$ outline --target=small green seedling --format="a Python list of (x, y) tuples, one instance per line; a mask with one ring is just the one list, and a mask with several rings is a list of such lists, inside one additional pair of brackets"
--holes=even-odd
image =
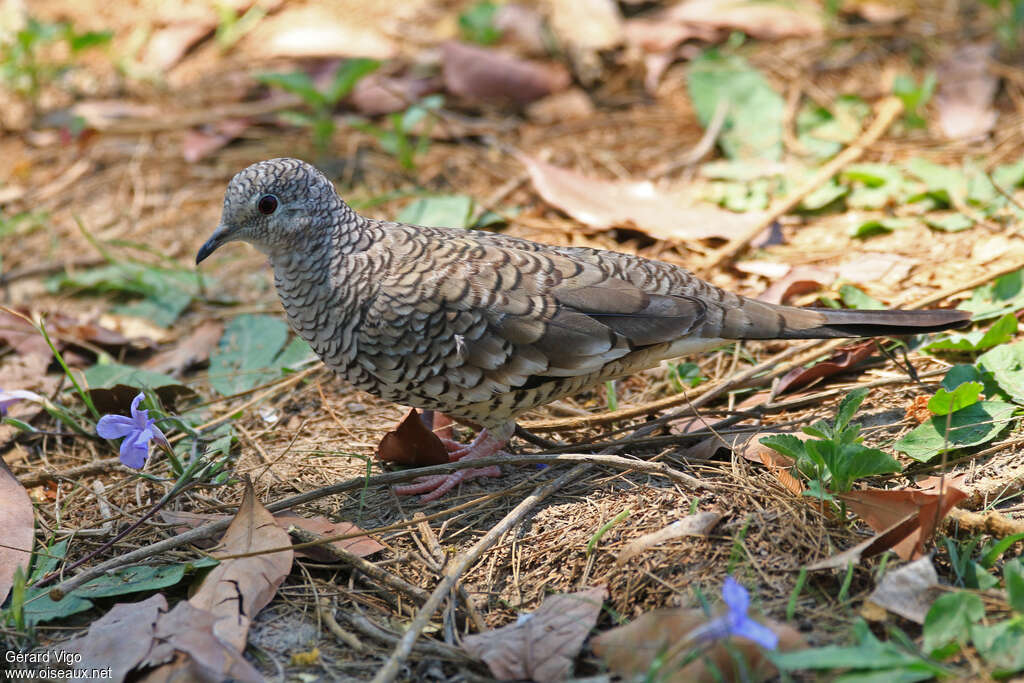
[[(415, 167), (415, 158), (426, 152), (430, 144), (430, 133), (437, 111), (445, 103), (442, 95), (431, 95), (401, 112), (392, 113), (389, 117), (391, 125), (390, 129), (385, 129), (355, 117), (349, 120), (349, 125), (375, 137), (382, 148), (397, 158), (403, 168), (412, 171)], [(413, 139), (413, 129), (423, 121), (425, 129)]]

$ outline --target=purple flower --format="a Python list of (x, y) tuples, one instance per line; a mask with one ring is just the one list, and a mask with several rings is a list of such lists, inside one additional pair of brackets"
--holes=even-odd
[(22, 400), (42, 401), (42, 397), (30, 391), (22, 390), (9, 390), (11, 391), (0, 390), (0, 417), (6, 415), (8, 408), (13, 404)]
[(749, 607), (749, 593), (732, 576), (728, 576), (723, 584), (722, 597), (728, 609), (726, 613), (708, 622), (690, 634), (691, 639), (706, 641), (723, 639), (733, 635), (746, 638), (769, 650), (775, 650), (778, 645), (778, 635), (769, 628), (750, 618), (747, 612)]
[(120, 460), (124, 465), (140, 470), (147, 459), (149, 450), (149, 442), (154, 439), (166, 445), (166, 438), (160, 429), (155, 424), (155, 420), (148, 417), (148, 410), (137, 408), (145, 395), (141, 393), (133, 399), (131, 406), (131, 417), (116, 415), (104, 415), (97, 424), (97, 432), (101, 437), (109, 439), (123, 438), (120, 448)]

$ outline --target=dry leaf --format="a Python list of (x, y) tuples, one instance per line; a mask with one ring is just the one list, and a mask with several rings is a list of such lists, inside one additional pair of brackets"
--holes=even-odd
[(901, 282), (906, 278), (910, 271), (920, 261), (895, 254), (876, 252), (869, 252), (855, 256), (836, 267), (838, 277), (854, 283), (868, 283), (877, 284), (884, 287), (893, 287)]
[(199, 128), (186, 131), (182, 144), (183, 157), (187, 163), (196, 163), (236, 139), (251, 125), (251, 120), (244, 118), (227, 118), (211, 124), (207, 124)]
[(936, 589), (939, 585), (938, 576), (930, 557), (926, 555), (909, 564), (886, 573), (878, 586), (867, 599), (870, 602), (916, 623), (923, 624), (927, 613), (935, 598)]
[(194, 46), (204, 38), (211, 34), (216, 25), (216, 21), (204, 21), (199, 20), (177, 23), (157, 30), (150, 39), (143, 54), (141, 61), (144, 66), (153, 71), (163, 72), (177, 64), (187, 53)]
[(570, 87), (571, 79), (569, 72), (561, 63), (521, 59), (500, 51), (449, 40), (442, 46), (443, 76), (446, 89), (453, 94), (469, 99), (493, 102), (510, 102), (520, 106)]
[(612, 0), (555, 0), (551, 5), (551, 26), (560, 43), (574, 50), (586, 51), (607, 50), (617, 46), (623, 41), (623, 20), (617, 4)]
[(705, 510), (676, 521), (658, 531), (646, 534), (628, 543), (618, 554), (615, 563), (621, 566), (639, 554), (652, 547), (671, 540), (687, 536), (706, 536), (722, 517), (720, 513)]
[(512, 43), (522, 47), (528, 54), (543, 55), (547, 53), (547, 39), (543, 16), (535, 8), (515, 3), (500, 4), (494, 15), (493, 24), (502, 34), (501, 44)]
[(542, 124), (553, 124), (568, 121), (586, 119), (594, 114), (595, 108), (589, 97), (581, 88), (571, 88), (565, 91), (548, 96), (529, 105), (526, 110), (526, 114), (532, 121)]
[[(728, 649), (723, 642), (714, 643), (701, 651), (705, 654), (684, 665), (683, 660), (692, 650), (680, 646), (693, 631), (708, 622), (709, 617), (700, 609), (657, 609), (643, 614), (629, 623), (601, 634), (592, 640), (592, 650), (606, 661), (612, 671), (625, 678), (641, 677), (650, 671), (657, 661), (658, 681), (662, 683), (681, 683), (743, 680), (748, 678), (735, 671), (736, 663), (729, 650), (740, 650), (749, 668), (749, 680), (762, 680), (775, 674), (775, 670), (759, 646), (743, 637), (731, 637)], [(779, 636), (779, 651), (789, 651), (807, 647), (803, 637), (792, 627), (769, 620), (759, 620)], [(718, 671), (710, 670), (707, 663), (710, 658)]]
[(396, 429), (385, 434), (377, 448), (377, 458), (384, 461), (408, 466), (421, 467), (449, 462), (448, 451), (440, 439), (422, 421), (415, 408), (411, 408)]
[(3, 539), (0, 548), (0, 605), (4, 602), (12, 586), (13, 578), (19, 566), (27, 574), (33, 545), (34, 523), (34, 512), (31, 500), (27, 492), (10, 471), (4, 460), (0, 457), (0, 539)]
[(642, 231), (655, 238), (678, 242), (714, 237), (729, 238), (741, 234), (761, 218), (758, 212), (739, 214), (708, 206), (692, 207), (680, 194), (659, 188), (649, 181), (608, 181), (592, 178), (521, 155), (520, 159), (529, 172), (535, 188), (545, 200), (585, 224), (595, 228), (631, 227)]
[(111, 668), (111, 676), (105, 680), (117, 682), (121, 681), (146, 658), (154, 644), (153, 639), (158, 621), (168, 608), (165, 597), (159, 593), (138, 602), (116, 604), (104, 615), (91, 623), (86, 634), (60, 644), (54, 650), (81, 655), (81, 659), (76, 665), (76, 669)]
[(818, 5), (798, 0), (784, 3), (766, 2), (755, 0), (686, 0), (669, 8), (658, 15), (658, 20), (741, 31), (753, 37), (767, 39), (816, 36), (824, 32), (825, 24), (823, 12)]
[(927, 407), (932, 395), (921, 395), (914, 397), (905, 410), (905, 417), (915, 422), (919, 425), (931, 419), (934, 413)]
[(995, 125), (998, 115), (992, 104), (998, 87), (998, 78), (990, 71), (988, 63), (994, 51), (994, 43), (981, 43), (960, 46), (938, 66), (937, 81), (939, 85), (936, 100), (939, 126), (947, 139), (973, 138), (984, 135), (991, 131)]
[(282, 11), (263, 20), (247, 39), (264, 57), (364, 57), (386, 60), (397, 55), (397, 48), (394, 42), (379, 29), (380, 22), (374, 20), (372, 3), (364, 4), (365, 11), (354, 12), (344, 3), (317, 3), (306, 5), (290, 2)]
[(595, 587), (577, 593), (549, 595), (535, 612), (520, 617), (517, 622), (495, 630), (465, 637), (464, 648), (472, 656), (484, 661), (495, 677), (501, 680), (529, 679), (543, 683), (563, 680), (571, 674), (573, 662), (586, 638), (595, 624), (606, 594), (605, 587)]
[(790, 268), (785, 276), (773, 282), (757, 299), (766, 302), (774, 304), (782, 304), (790, 297), (816, 291), (833, 283), (836, 278), (836, 273), (831, 269), (803, 265)]
[(156, 372), (178, 376), (183, 371), (208, 359), (213, 348), (215, 348), (222, 335), (224, 327), (223, 323), (215, 320), (207, 320), (190, 332), (188, 336), (177, 342), (174, 346), (155, 355), (142, 364), (143, 368)]
[(937, 485), (929, 488), (884, 490), (878, 489), (866, 489), (837, 495), (874, 530), (880, 531), (888, 528), (909, 516), (915, 519), (918, 524), (903, 538), (898, 540), (892, 548), (903, 560), (914, 560), (923, 554), (925, 541), (930, 540), (937, 526), (953, 507), (968, 496), (963, 490), (957, 487), (958, 481), (946, 477), (941, 494)]
[(395, 77), (384, 76), (378, 73), (372, 73), (358, 81), (346, 102), (354, 109), (363, 114), (371, 116), (403, 111), (427, 95), (441, 91), (443, 83), (437, 78), (425, 78), (409, 76)]
[(800, 367), (795, 368), (782, 377), (775, 389), (776, 395), (807, 386), (817, 380), (829, 377), (849, 370), (862, 361), (869, 357), (876, 344), (871, 339), (859, 343), (834, 350), (828, 360), (822, 361), (808, 368)]
[[(293, 561), (293, 550), (223, 560), (205, 576), (197, 592), (190, 598), (189, 603), (196, 608), (210, 612), (217, 619), (212, 629), (215, 635), (240, 653), (244, 649), (250, 622), (263, 607), (268, 604), (289, 572)], [(251, 482), (247, 482), (245, 493), (237, 514), (222, 539), (220, 551), (214, 553), (214, 557), (254, 552), (291, 545), (290, 537), (256, 498)]]

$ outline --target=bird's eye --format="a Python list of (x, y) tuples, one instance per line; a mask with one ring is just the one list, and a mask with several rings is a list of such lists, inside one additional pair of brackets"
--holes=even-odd
[(274, 213), (278, 207), (278, 200), (276, 196), (271, 194), (265, 194), (258, 201), (257, 207), (260, 213), (267, 215)]

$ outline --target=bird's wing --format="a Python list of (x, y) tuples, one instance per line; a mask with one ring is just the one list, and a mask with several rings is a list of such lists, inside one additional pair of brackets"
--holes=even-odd
[[(363, 366), (382, 381), (435, 396), (451, 395), (459, 401), (476, 402), (515, 388), (536, 386), (553, 378), (586, 376), (636, 349), (677, 339), (700, 327), (707, 309), (698, 297), (649, 293), (588, 263), (561, 254), (494, 246), (469, 237), (448, 239), (427, 249), (403, 250), (403, 244), (394, 245), (386, 275), (381, 278), (358, 331), (358, 355)], [(415, 252), (415, 260), (401, 257)]]

